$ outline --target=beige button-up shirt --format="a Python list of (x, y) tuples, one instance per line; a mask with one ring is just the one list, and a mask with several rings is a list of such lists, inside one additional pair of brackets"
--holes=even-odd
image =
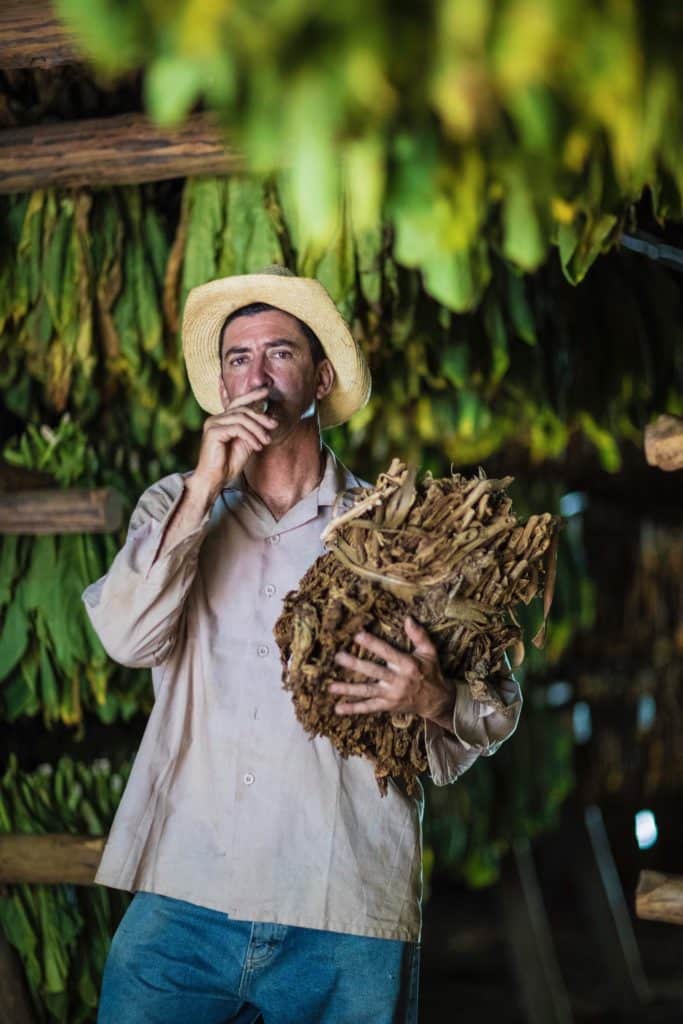
[[(420, 933), (422, 795), (407, 798), (392, 782), (384, 799), (380, 796), (370, 762), (358, 756), (343, 760), (327, 738), (310, 739), (296, 719), (290, 694), (282, 689), (279, 653), (272, 631), (284, 598), (323, 550), (319, 536), (331, 518), (337, 494), (360, 483), (327, 450), (325, 471), (320, 484), (277, 521), (239, 477), (224, 489), (199, 526), (157, 557), (164, 531), (182, 495), (187, 472), (168, 475), (146, 490), (133, 511), (126, 540), (107, 573), (82, 594), (88, 615), (110, 656), (125, 666), (151, 667), (155, 701), (107, 842), (95, 881), (128, 891), (145, 890), (189, 901), (243, 920), (262, 921), (393, 939), (418, 940)], [(517, 721), (471, 699), (465, 685), (458, 686), (453, 735), (428, 722), (427, 741), (430, 773), (437, 784), (452, 782), (482, 754), (490, 754), (514, 730)], [(521, 706), (519, 687), (513, 679), (501, 687), (505, 703)]]

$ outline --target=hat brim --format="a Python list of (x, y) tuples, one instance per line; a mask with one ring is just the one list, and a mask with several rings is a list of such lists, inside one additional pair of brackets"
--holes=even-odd
[(207, 412), (214, 415), (223, 411), (219, 390), (220, 361), (219, 356), (219, 333), (227, 317), (239, 308), (255, 302), (266, 302), (302, 320), (314, 331), (335, 371), (335, 381), (330, 394), (319, 403), (320, 427), (331, 427), (346, 421), (368, 401), (371, 388), (370, 372), (363, 354), (345, 322), (325, 288), (316, 279), (261, 273), (235, 276), (214, 280), (194, 288), (189, 293), (185, 305), (182, 328), (183, 350), (189, 381), (199, 405)]

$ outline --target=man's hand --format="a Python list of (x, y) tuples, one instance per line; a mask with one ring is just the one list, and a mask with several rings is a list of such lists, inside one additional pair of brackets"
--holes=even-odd
[(215, 498), (225, 484), (242, 470), (251, 455), (267, 446), (271, 440), (271, 432), (277, 425), (277, 419), (247, 407), (252, 403), (265, 399), (268, 393), (268, 387), (257, 388), (230, 402), (222, 378), (218, 387), (225, 412), (206, 418), (203, 427), (203, 434), (197, 466), (192, 476), (192, 486)]
[(453, 689), (446, 684), (440, 669), (437, 652), (427, 632), (409, 616), (405, 619), (405, 631), (415, 650), (410, 654), (399, 651), (390, 644), (363, 630), (354, 637), (356, 643), (384, 660), (383, 664), (353, 656), (346, 652), (336, 653), (335, 662), (368, 678), (368, 683), (349, 683), (334, 681), (329, 688), (331, 693), (347, 697), (334, 708), (338, 714), (369, 714), (379, 712), (412, 713), (435, 722), (452, 731), (452, 720), (455, 696)]

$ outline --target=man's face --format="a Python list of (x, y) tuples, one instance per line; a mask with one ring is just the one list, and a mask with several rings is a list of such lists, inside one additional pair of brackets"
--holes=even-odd
[(295, 319), (287, 313), (277, 310), (238, 317), (224, 330), (222, 344), (222, 376), (230, 401), (265, 385), (268, 389), (268, 414), (278, 420), (278, 426), (273, 432), (273, 441), (283, 440), (301, 421), (315, 414), (316, 387), (319, 376), (314, 365), (309, 343)]

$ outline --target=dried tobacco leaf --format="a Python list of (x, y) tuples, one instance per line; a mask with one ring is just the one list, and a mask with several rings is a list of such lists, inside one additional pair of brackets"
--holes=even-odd
[(328, 692), (327, 680), (368, 681), (334, 663), (334, 654), (343, 649), (365, 658), (372, 657), (352, 639), (363, 628), (404, 651), (411, 649), (404, 631), (405, 615), (410, 614), (427, 629), (437, 648), (445, 678), (466, 680), (473, 698), (493, 704), (505, 714), (509, 712), (497, 692), (496, 682), (509, 675), (505, 654), (509, 648), (516, 667), (524, 656), (522, 632), (514, 613), (514, 607), (544, 593), (544, 629), (552, 598), (560, 518), (546, 513), (531, 516), (522, 524), (512, 512), (506, 490), (513, 478), (488, 479), (483, 472), (469, 479), (457, 474), (436, 480), (428, 473), (417, 483), (414, 471), (395, 459), (373, 488), (356, 489), (351, 496), (353, 505), (334, 518), (322, 535), (328, 549), (310, 568), (295, 591), (288, 593), (274, 631), (281, 653), (284, 687), (292, 693), (298, 719), (310, 735), (328, 736), (343, 756), (362, 755), (372, 760), (381, 794), (386, 792), (389, 778), (414, 793), (417, 775), (427, 767), (423, 720), (416, 716), (386, 714), (339, 716), (333, 711), (338, 698)]

